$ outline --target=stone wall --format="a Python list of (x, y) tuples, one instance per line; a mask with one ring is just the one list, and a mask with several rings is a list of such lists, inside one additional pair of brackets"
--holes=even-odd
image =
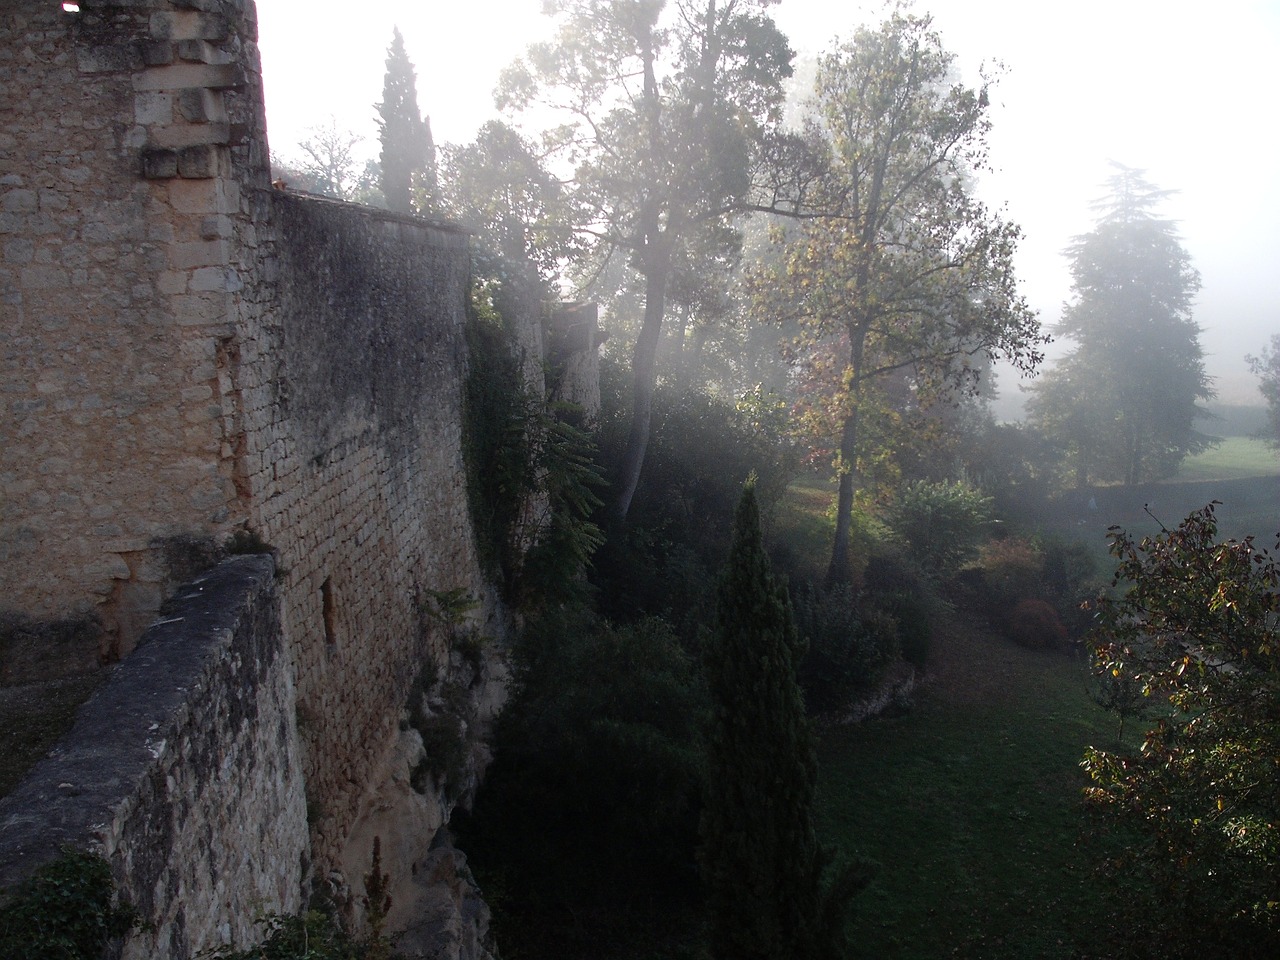
[(270, 348), (258, 351), (259, 372), (242, 356), (241, 371), (263, 387), (242, 393), (246, 476), (251, 526), (278, 550), (284, 572), (284, 623), (299, 676), (299, 713), (304, 730), (308, 789), (314, 809), (318, 861), (335, 863), (365, 796), (370, 768), (393, 740), (398, 716), (415, 676), (427, 665), (445, 664), (447, 638), (422, 613), (431, 591), (463, 590), (486, 602), (479, 613), (485, 631), (502, 634), (499, 612), (479, 569), (468, 510), (462, 454), (462, 385), (467, 365), (463, 327), (469, 261), (466, 235), (453, 228), (342, 204), (276, 192), (273, 202), (279, 280), (257, 339)]
[(308, 855), (308, 831), (291, 667), (279, 625), (279, 599), (270, 556), (233, 557), (183, 588), (131, 656), (119, 664), (79, 715), (71, 733), (0, 806), (0, 887), (23, 876), (30, 866), (52, 857), (64, 842), (83, 847), (87, 838), (111, 863), (123, 895), (135, 904), (150, 926), (128, 941), (125, 958), (188, 957), (201, 949), (228, 942), (253, 943), (253, 922), (264, 909), (298, 910)]
[(36, 618), (91, 613), (104, 624), (103, 654), (126, 653), (174, 583), (158, 543), (199, 531), (223, 532), (248, 515), (227, 428), (236, 411), (226, 391), (244, 299), (237, 265), (252, 255), (255, 189), (269, 185), (253, 6), (244, 0), (82, 0), (76, 13), (51, 0), (18, 0), (0, 8), (0, 306), (0, 443), (6, 454), (0, 473), (0, 563), (7, 589), (4, 603)]
[[(313, 878), (341, 890), (381, 815), (384, 783), (406, 777), (398, 721), (415, 676), (451, 669), (450, 637), (423, 614), (430, 592), (461, 589), (479, 599), (475, 629), (500, 638), (506, 628), (502, 607), (479, 570), (468, 513), (461, 447), (468, 253), (466, 236), (455, 227), (277, 191), (271, 188), (253, 5), (249, 0), (81, 0), (76, 14), (53, 0), (6, 0), (0, 8), (0, 360), (0, 575), (7, 588), (1, 604), (30, 619), (93, 615), (102, 622), (106, 658), (126, 656), (186, 571), (174, 544), (219, 543), (246, 532), (271, 545), (279, 562), (276, 587), (283, 672), (262, 675), (263, 693), (283, 713), (260, 732), (283, 737), (275, 763), (293, 788), (305, 784), (310, 846), (295, 843), (296, 795), (279, 849), (272, 844), (277, 814), (252, 802), (232, 824), (208, 786), (202, 758), (177, 760), (161, 782), (147, 772), (133, 787), (138, 817), (121, 819), (113, 851), (129, 891), (161, 913), (161, 886), (183, 912), (164, 928), (183, 931), (157, 955), (181, 956), (218, 924), (238, 937), (260, 909), (290, 909)], [(490, 717), (502, 698), (501, 668), (494, 660), (468, 680), (477, 717)], [(141, 857), (144, 849), (206, 871), (207, 886), (157, 873)], [(424, 834), (384, 865), (397, 877), (408, 877), (433, 840)], [(238, 879), (234, 857), (256, 857), (273, 890)], [(227, 882), (263, 894), (253, 909), (223, 893)], [(175, 795), (207, 810), (165, 814)], [(205, 717), (216, 744), (235, 732), (218, 728), (217, 714)], [(138, 651), (166, 646), (165, 634)], [(541, 343), (535, 326), (521, 342)]]

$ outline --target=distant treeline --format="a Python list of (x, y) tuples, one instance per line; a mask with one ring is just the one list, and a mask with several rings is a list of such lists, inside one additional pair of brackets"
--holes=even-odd
[(1207, 404), (1207, 409), (1213, 418), (1206, 418), (1199, 425), (1206, 432), (1213, 435), (1223, 437), (1260, 435), (1268, 426), (1267, 409), (1264, 405), (1230, 405)]

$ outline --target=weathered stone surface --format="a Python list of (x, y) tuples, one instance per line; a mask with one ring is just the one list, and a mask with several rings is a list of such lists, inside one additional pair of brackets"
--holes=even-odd
[(261, 909), (296, 910), (303, 902), (297, 867), (307, 855), (307, 828), (298, 739), (293, 712), (292, 672), (281, 634), (273, 562), (266, 556), (233, 558), (184, 587), (132, 656), (120, 664), (80, 712), (71, 733), (0, 806), (0, 886), (14, 881), (67, 845), (94, 847), (110, 860), (122, 891), (154, 926), (130, 940), (125, 957), (189, 956), (193, 951), (224, 942), (228, 933), (243, 942), (253, 937), (253, 919)]
[(430, 851), (416, 866), (412, 888), (405, 892), (411, 899), (411, 921), (403, 928), (396, 944), (397, 950), (408, 960), (496, 960), (497, 952), (490, 928), (491, 915), (462, 852), (454, 846), (446, 829), (438, 833)]
[[(0, 49), (31, 49), (20, 96), (0, 97), (0, 149), (15, 162), (0, 176), (0, 299), (7, 310), (0, 331), (0, 497), (0, 603), (38, 620), (80, 615), (102, 622), (104, 654), (126, 655), (185, 573), (164, 547), (180, 535), (215, 541), (248, 529), (275, 548), (280, 570), (271, 592), (272, 626), (229, 593), (222, 600), (256, 625), (247, 639), (225, 632), (183, 641), (180, 622), (161, 624), (122, 665), (91, 708), (72, 767), (59, 776), (99, 811), (90, 824), (155, 929), (129, 947), (133, 956), (183, 957), (232, 935), (241, 943), (264, 904), (292, 910), (305, 884), (327, 876), (353, 887), (366, 870), (371, 829), (388, 833), (385, 868), (407, 879), (486, 756), (480, 732), (504, 695), (497, 673), (473, 677), (474, 755), (463, 784), (410, 797), (398, 720), (414, 677), (429, 663), (448, 664), (448, 637), (422, 615), (426, 591), (462, 588), (480, 599), (476, 627), (501, 638), (505, 613), (479, 569), (468, 512), (461, 448), (469, 242), (456, 227), (271, 190), (252, 4), (239, 0), (97, 0), (68, 25), (55, 2), (16, 0), (0, 9)], [(13, 825), (48, 805), (55, 839), (83, 830), (46, 782), (13, 803)], [(93, 737), (109, 728), (124, 737), (109, 771)], [(219, 612), (199, 606), (183, 616), (231, 627)], [(530, 370), (540, 374), (538, 330), (529, 326)], [(451, 896), (455, 908), (474, 912), (467, 896)], [(190, 683), (163, 679), (194, 668)], [(238, 890), (262, 894), (251, 907)]]

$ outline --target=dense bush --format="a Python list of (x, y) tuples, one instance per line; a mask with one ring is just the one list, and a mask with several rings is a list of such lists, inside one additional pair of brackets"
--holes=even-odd
[[(776, 431), (777, 424), (761, 414), (759, 402), (733, 404), (699, 391), (659, 383), (654, 402), (653, 431), (640, 484), (625, 523), (605, 519), (606, 541), (595, 557), (590, 579), (599, 591), (597, 602), (601, 613), (618, 623), (644, 616), (659, 616), (671, 624), (685, 643), (693, 643), (708, 612), (717, 571), (728, 550), (728, 533), (743, 480), (755, 473), (762, 512), (770, 512), (794, 471), (794, 454)], [(626, 444), (626, 380), (608, 363), (602, 375), (603, 408), (599, 440), (601, 462), (606, 476), (615, 472)]]
[(1062, 647), (1068, 641), (1068, 634), (1054, 608), (1045, 601), (1037, 599), (1022, 599), (1013, 607), (1008, 619), (1008, 632), (1011, 638), (1020, 645), (1032, 649), (1049, 649)]
[(97, 960), (111, 941), (124, 937), (137, 924), (137, 914), (129, 905), (115, 903), (115, 888), (109, 865), (100, 857), (68, 848), (59, 858), (41, 867), (27, 880), (5, 893), (0, 906), (0, 956), (6, 960)]
[(476, 806), (474, 836), (480, 847), (501, 847), (505, 859), (544, 869), (552, 860), (572, 870), (690, 869), (701, 785), (703, 723), (708, 706), (693, 659), (662, 620), (648, 619), (617, 628), (582, 611), (543, 617), (531, 625), (513, 651), (516, 674), (514, 692), (495, 729), (495, 760)]
[(937, 576), (947, 576), (976, 554), (980, 544), (988, 537), (992, 515), (992, 500), (967, 483), (915, 481), (902, 486), (887, 512), (886, 521), (891, 529), (904, 543), (911, 557), (924, 569)]
[(932, 576), (891, 544), (876, 544), (872, 550), (863, 578), (863, 590), (860, 598), (863, 609), (869, 614), (878, 614), (889, 617), (897, 626), (898, 644), (903, 659), (919, 668), (925, 667), (931, 645), (934, 621), (950, 613), (947, 603), (938, 595), (936, 583)]
[(1041, 547), (1033, 540), (1021, 537), (1007, 537), (989, 541), (982, 545), (974, 565), (982, 574), (980, 582), (981, 591), (977, 599), (979, 605), (993, 612), (1008, 611), (1020, 600), (1040, 596), (1043, 590), (1045, 559)]
[[(1098, 586), (1094, 578), (1095, 564), (1087, 546), (1079, 542), (1054, 538), (1031, 538), (1012, 536), (989, 541), (980, 547), (977, 558), (960, 573), (952, 584), (952, 593), (970, 608), (986, 616), (992, 625), (1020, 643), (1027, 642), (1036, 629), (1032, 609), (1050, 635), (1056, 635), (1060, 626), (1069, 639), (1080, 639), (1091, 624), (1091, 614), (1081, 609), (1083, 601), (1097, 593)], [(1015, 623), (1014, 615), (1023, 603), (1036, 600), (1036, 605), (1026, 607)], [(1046, 616), (1050, 611), (1054, 615), (1051, 622)]]
[(793, 592), (794, 616), (797, 632), (807, 646), (798, 671), (798, 678), (804, 691), (806, 706), (811, 713), (820, 714), (842, 709), (871, 691), (901, 651), (897, 621), (884, 613), (859, 612), (853, 589), (844, 584), (825, 588), (807, 584)]
[[(641, 481), (628, 515), (628, 525), (659, 531), (670, 541), (690, 547), (713, 566), (719, 566), (727, 552), (733, 514), (744, 479), (754, 473), (762, 512), (767, 517), (796, 470), (796, 453), (778, 432), (779, 424), (760, 413), (758, 402), (737, 404), (693, 388), (681, 388), (660, 381), (655, 393), (651, 436)], [(615, 473), (626, 445), (626, 428), (629, 423), (627, 379), (611, 364), (602, 365), (602, 409), (599, 443), (606, 476)]]
[(1099, 578), (1097, 560), (1088, 545), (1078, 540), (1045, 536), (1041, 541), (1044, 558), (1044, 574), (1045, 599), (1052, 603), (1072, 639), (1079, 642), (1093, 625), (1093, 615), (1085, 603), (1103, 590), (1104, 584)]

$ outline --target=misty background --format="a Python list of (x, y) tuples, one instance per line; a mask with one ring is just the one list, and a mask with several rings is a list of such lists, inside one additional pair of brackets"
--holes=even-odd
[[(1203, 282), (1194, 313), (1219, 404), (1260, 406), (1263, 400), (1243, 356), (1258, 353), (1280, 327), (1280, 183), (1271, 173), (1280, 137), (1269, 115), (1279, 86), (1272, 63), (1280, 45), (1280, 4), (1264, 1), (1220, 3), (1085, 0), (1069, 6), (1042, 6), (1007, 0), (935, 0), (913, 6), (934, 16), (935, 26), (970, 83), (983, 68), (1001, 73), (992, 104), (991, 171), (980, 180), (979, 195), (992, 206), (1004, 206), (1024, 231), (1016, 262), (1024, 294), (1050, 328), (1071, 292), (1065, 246), (1093, 227), (1112, 161), (1145, 171), (1150, 183), (1175, 192), (1158, 211), (1175, 222)], [(399, 27), (418, 77), (418, 100), (438, 144), (469, 142), (482, 122), (498, 115), (491, 96), (500, 71), (534, 42), (554, 32), (539, 0), (476, 0), (455, 6), (365, 0), (354, 17), (349, 5), (330, 0), (258, 0), (260, 38), (272, 154), (287, 161), (299, 157), (298, 144), (330, 120), (364, 138), (356, 148), (362, 159), (377, 157), (378, 141), (374, 118), (393, 27)], [(883, 4), (832, 5), (824, 0), (783, 0), (772, 13), (798, 53), (797, 64), (884, 15)], [(1001, 370), (996, 416), (1016, 418), (1024, 398), (1014, 371)], [(1049, 362), (1070, 346), (1060, 342), (1049, 347)]]

